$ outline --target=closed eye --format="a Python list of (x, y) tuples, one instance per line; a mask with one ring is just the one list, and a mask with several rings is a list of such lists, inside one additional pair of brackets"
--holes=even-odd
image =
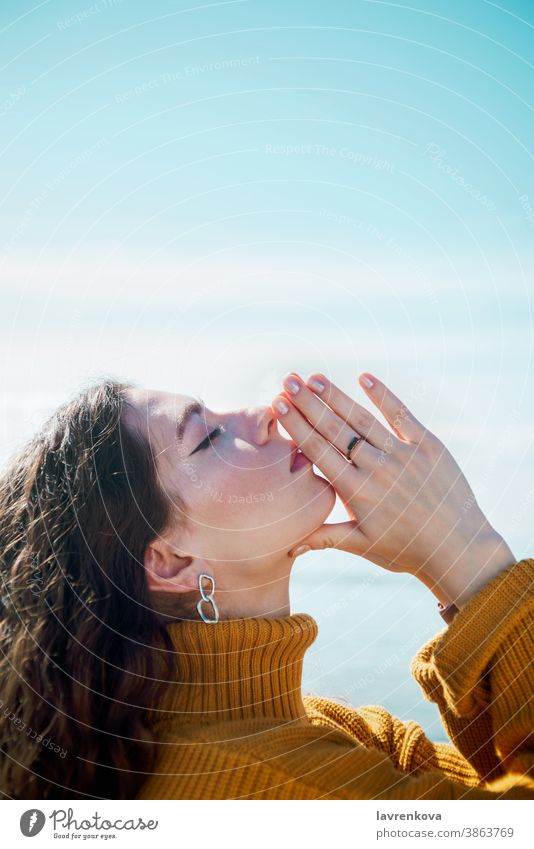
[(199, 450), (202, 450), (208, 446), (214, 438), (223, 433), (225, 429), (223, 425), (219, 424), (190, 454), (189, 456), (195, 453)]

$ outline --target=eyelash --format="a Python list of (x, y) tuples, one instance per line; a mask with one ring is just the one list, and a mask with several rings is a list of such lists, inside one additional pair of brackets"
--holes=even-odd
[(192, 453), (193, 455), (197, 450), (202, 450), (209, 445), (214, 438), (219, 435), (225, 432), (225, 429), (223, 425), (219, 424), (197, 447)]

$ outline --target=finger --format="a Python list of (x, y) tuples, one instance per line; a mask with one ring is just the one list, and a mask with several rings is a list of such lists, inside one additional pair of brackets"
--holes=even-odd
[(299, 549), (302, 545), (307, 545), (312, 550), (332, 549), (345, 550), (355, 553), (364, 552), (368, 546), (368, 540), (358, 528), (355, 522), (347, 522), (327, 524), (322, 525), (306, 538), (302, 540), (289, 551), (289, 556), (299, 556)]
[[(360, 383), (373, 403), (382, 413), (397, 435), (409, 442), (418, 443), (427, 432), (426, 428), (422, 425), (401, 401), (380, 381), (375, 377), (367, 373), (362, 373), (359, 378)], [(371, 386), (367, 385), (370, 381)]]
[[(335, 385), (322, 374), (317, 373), (311, 375), (306, 382), (307, 386), (315, 393), (319, 393), (322, 400), (330, 407), (372, 446), (377, 449), (381, 449), (388, 438), (391, 439), (391, 433), (367, 410)], [(361, 442), (355, 452), (359, 452)], [(325, 389), (320, 389), (321, 384)]]
[[(339, 491), (341, 496), (349, 499), (354, 495), (357, 488), (363, 482), (364, 477), (355, 466), (346, 459), (312, 426), (292, 403), (292, 398), (285, 395), (279, 395), (274, 400), (272, 406), (273, 411), (282, 425), (309, 459)], [(277, 405), (282, 401), (282, 407)]]
[[(296, 373), (292, 373), (284, 379), (284, 388), (297, 408), (308, 420), (312, 426), (337, 448), (344, 457), (348, 460), (347, 451), (348, 447), (355, 435), (355, 428), (349, 424), (314, 394)], [(356, 465), (365, 465), (366, 460), (368, 464), (376, 462), (379, 452), (369, 443), (362, 439), (351, 451), (351, 462)], [(363, 435), (357, 431), (358, 436)]]

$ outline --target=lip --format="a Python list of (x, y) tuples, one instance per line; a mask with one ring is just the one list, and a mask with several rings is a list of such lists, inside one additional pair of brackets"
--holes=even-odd
[(299, 470), (293, 468), (298, 457), (303, 459), (299, 461), (299, 466), (302, 467), (305, 465), (311, 465), (311, 461), (304, 455), (297, 445), (294, 446), (290, 454), (290, 461), (289, 470), (291, 474)]

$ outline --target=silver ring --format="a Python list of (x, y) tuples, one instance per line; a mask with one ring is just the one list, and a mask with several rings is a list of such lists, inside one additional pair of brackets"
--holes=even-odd
[(363, 440), (363, 437), (359, 435), (355, 435), (350, 441), (348, 446), (347, 449), (347, 457), (350, 461), (351, 459), (351, 452), (356, 445), (361, 441)]

